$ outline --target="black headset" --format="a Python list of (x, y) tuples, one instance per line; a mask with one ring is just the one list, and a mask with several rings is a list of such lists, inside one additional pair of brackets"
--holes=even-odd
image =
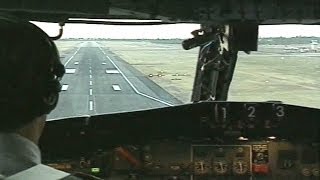
[(60, 93), (62, 87), (60, 83), (61, 78), (62, 78), (65, 73), (65, 68), (63, 64), (61, 63), (57, 47), (56, 46), (51, 39), (47, 36), (46, 38), (51, 46), (50, 51), (52, 52), (51, 61), (50, 63), (52, 63), (50, 69), (52, 70), (48, 72), (48, 79), (46, 86), (43, 98), (39, 101), (44, 103), (40, 105), (38, 115), (47, 114), (48, 114), (56, 107), (59, 97), (59, 91)]
[[(28, 21), (24, 21), (12, 16), (0, 14), (0, 20), (7, 22), (16, 26), (21, 26), (22, 29), (26, 29), (31, 32), (33, 32), (29, 34), (36, 35), (40, 42), (41, 46), (45, 46), (50, 49), (48, 49), (48, 60), (43, 59), (50, 65), (43, 68), (48, 68), (48, 71), (43, 75), (45, 75), (43, 84), (38, 84), (40, 91), (31, 95), (32, 97), (30, 102), (25, 102), (21, 103), (21, 99), (17, 98), (14, 94), (10, 95), (6, 98), (7, 103), (4, 100), (4, 104), (15, 106), (22, 105), (18, 108), (25, 108), (22, 106), (30, 106), (32, 107), (27, 107), (28, 111), (26, 114), (16, 115), (20, 119), (19, 122), (8, 122), (8, 128), (16, 128), (25, 124), (29, 122), (36, 117), (46, 114), (49, 114), (56, 106), (58, 102), (59, 96), (59, 92), (61, 91), (61, 87), (60, 81), (65, 73), (65, 69), (63, 64), (61, 63), (60, 58), (57, 47), (51, 38), (42, 30), (33, 24), (29, 23)], [(20, 113), (18, 111), (11, 113)], [(10, 108), (14, 109), (15, 107)]]

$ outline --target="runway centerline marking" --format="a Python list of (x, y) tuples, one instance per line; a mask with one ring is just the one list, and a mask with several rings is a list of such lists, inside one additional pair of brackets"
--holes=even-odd
[(89, 95), (93, 95), (93, 91), (90, 87), (89, 91)]
[(67, 65), (74, 57), (81, 48), (82, 47), (78, 48), (76, 52), (68, 59), (64, 65), (64, 66), (68, 66)]
[(92, 83), (93, 84), (91, 80), (89, 82), (90, 87), (91, 85), (92, 87)]
[(138, 90), (133, 84), (126, 76), (121, 70), (107, 54), (103, 51), (101, 47), (98, 48), (102, 51), (102, 52), (107, 58), (114, 66), (122, 76), (125, 80), (131, 87), (135, 92), (136, 93), (140, 95), (153, 100), (166, 105), (169, 106), (174, 106), (174, 105), (170, 103), (159, 99), (143, 93), (139, 91)]
[(90, 100), (89, 103), (89, 110), (92, 111), (94, 107), (94, 104), (92, 100)]
[(89, 75), (89, 78), (92, 79), (92, 75)]
[(89, 70), (90, 75), (92, 72), (92, 70)]

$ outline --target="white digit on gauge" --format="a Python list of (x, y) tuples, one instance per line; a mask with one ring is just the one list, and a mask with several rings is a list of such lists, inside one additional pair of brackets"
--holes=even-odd
[(277, 106), (276, 108), (277, 112), (276, 113), (277, 117), (284, 117), (285, 113), (284, 108), (284, 106)]
[(253, 118), (256, 117), (255, 114), (256, 110), (255, 106), (248, 106), (247, 110), (250, 111), (248, 115), (249, 118)]

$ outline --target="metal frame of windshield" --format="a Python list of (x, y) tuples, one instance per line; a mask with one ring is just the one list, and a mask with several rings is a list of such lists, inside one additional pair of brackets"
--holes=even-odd
[[(249, 54), (252, 51), (257, 51), (258, 33), (258, 24), (252, 23), (244, 23), (242, 24), (234, 24), (226, 25), (208, 26), (202, 25), (202, 35), (196, 34), (193, 41), (197, 42), (197, 38), (201, 37), (201, 42), (196, 70), (196, 72), (191, 100), (192, 102), (207, 101), (226, 101), (228, 97), (228, 92), (233, 76), (237, 61), (238, 51), (243, 51)], [(203, 44), (205, 37), (207, 37), (207, 42)]]

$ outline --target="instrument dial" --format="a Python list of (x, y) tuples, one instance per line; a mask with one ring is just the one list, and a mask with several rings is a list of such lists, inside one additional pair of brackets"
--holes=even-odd
[(194, 170), (196, 174), (204, 174), (208, 173), (210, 166), (209, 168), (209, 163), (208, 163), (204, 161), (199, 161), (195, 162), (194, 166)]
[(235, 161), (233, 164), (233, 172), (238, 175), (243, 175), (247, 173), (248, 171), (248, 164), (245, 162), (241, 160), (237, 160), (239, 161)]
[(215, 161), (213, 164), (213, 170), (216, 174), (221, 175), (223, 175), (227, 173), (228, 169), (228, 165), (226, 161)]

